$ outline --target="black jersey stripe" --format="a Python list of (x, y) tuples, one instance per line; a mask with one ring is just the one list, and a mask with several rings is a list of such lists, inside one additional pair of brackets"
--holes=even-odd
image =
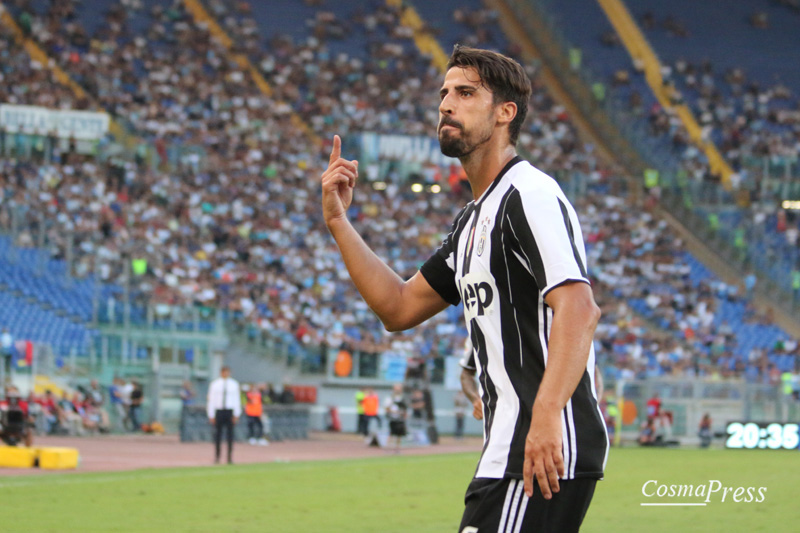
[(469, 218), (474, 209), (474, 203), (470, 202), (462, 211), (454, 224), (450, 243), (451, 243), (453, 262), (453, 271), (458, 272), (458, 263), (457, 244)]
[(577, 248), (573, 227), (566, 204), (559, 198), (558, 199), (559, 204), (568, 233), (574, 256), (582, 275), (588, 279), (587, 272)]
[(491, 249), (490, 268), (494, 275), (499, 294), (504, 369), (519, 401), (519, 408), (507, 457), (506, 476), (519, 478), (522, 474), (525, 442), (530, 426), (532, 409), (545, 368), (544, 354), (539, 334), (539, 314), (537, 310), (539, 295), (534, 278), (525, 264), (517, 260), (515, 238), (510, 230), (511, 220), (507, 215), (517, 190), (510, 188), (497, 211), (499, 219), (491, 234)]
[[(484, 453), (491, 440), (492, 423), (496, 412), (497, 392), (496, 388), (488, 372), (488, 356), (485, 337), (481, 329), (476, 320), (473, 320), (471, 326), (471, 338), (473, 345), (473, 349), (477, 356), (478, 361), (480, 365), (480, 373), (478, 377), (481, 384), (482, 392), (482, 400), (484, 407), (483, 419), (484, 425)], [(480, 467), (480, 460), (477, 466)]]
[[(529, 269), (533, 274), (537, 286), (543, 288), (547, 286), (547, 279), (544, 265), (538, 245), (533, 233), (527, 223), (518, 223), (526, 220), (523, 206), (521, 196), (518, 190), (514, 189), (511, 194), (508, 217), (510, 217), (509, 223), (509, 227), (516, 241), (516, 248), (524, 258), (526, 257)], [(513, 222), (520, 221), (516, 224)]]
[(480, 217), (480, 205), (477, 205), (472, 216), (472, 221), (467, 237), (467, 241), (465, 255), (461, 274), (463, 276), (469, 273), (471, 261), (473, 256), (472, 252), (474, 245), (477, 228), (478, 220)]

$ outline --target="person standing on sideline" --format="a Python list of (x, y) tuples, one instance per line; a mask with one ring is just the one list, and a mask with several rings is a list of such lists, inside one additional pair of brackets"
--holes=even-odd
[(245, 397), (246, 401), (245, 408), (245, 413), (247, 417), (248, 439), (249, 444), (266, 446), (270, 443), (263, 437), (263, 424), (261, 418), (263, 414), (263, 404), (261, 391), (255, 384), (251, 384), (247, 390)]
[(698, 434), (700, 438), (701, 442), (700, 446), (703, 448), (708, 448), (711, 443), (713, 435), (711, 428), (712, 423), (711, 418), (709, 413), (705, 413), (699, 425), (699, 429)]
[(222, 432), (226, 430), (227, 444), (228, 448), (227, 459), (228, 464), (233, 464), (232, 455), (234, 436), (234, 429), (242, 411), (240, 386), (238, 382), (230, 376), (230, 370), (229, 366), (222, 366), (219, 377), (212, 381), (209, 387), (207, 401), (207, 413), (210, 423), (214, 428), (215, 456), (215, 463), (219, 463), (221, 451)]
[(190, 380), (185, 380), (182, 385), (181, 391), (179, 393), (183, 408), (189, 407), (194, 404), (195, 394), (194, 388)]
[(371, 441), (370, 434), (373, 419), (376, 421), (379, 430), (381, 427), (381, 419), (379, 413), (379, 406), (380, 402), (378, 396), (372, 388), (367, 388), (362, 403), (364, 408), (365, 420), (365, 439), (368, 445)]
[(141, 383), (135, 380), (131, 380), (131, 386), (129, 410), (129, 418), (131, 425), (131, 431), (136, 432), (141, 430), (141, 423), (139, 416), (144, 399), (143, 394), (143, 387)]
[(462, 439), (464, 435), (464, 430), (466, 410), (469, 404), (466, 397), (463, 392), (459, 390), (455, 393), (454, 400), (454, 408), (455, 426), (454, 437), (457, 439)]
[(364, 404), (365, 392), (364, 388), (360, 388), (355, 395), (357, 419), (357, 433), (359, 433), (365, 437), (368, 435), (367, 424), (367, 419), (364, 410)]
[(405, 281), (370, 249), (347, 218), (358, 173), (358, 162), (341, 158), (341, 139), (335, 135), (329, 163), (321, 178), (323, 217), (339, 248), (350, 277), (370, 308), (390, 331), (408, 330), (452, 305), (462, 304), (473, 350), (463, 359), (462, 386), (483, 401), (484, 445), (474, 478), (467, 490), (460, 531), (578, 531), (605, 467), (608, 440), (595, 395), (593, 337), (600, 315), (587, 274), (586, 254), (577, 214), (556, 181), (517, 156), (515, 146), (531, 95), (531, 82), (519, 63), (495, 52), (455, 46), (440, 91), (438, 135), (442, 154), (460, 159), (475, 198), (461, 210), (440, 247), (412, 278)]
[(407, 411), (407, 405), (403, 391), (403, 385), (398, 383), (394, 385), (392, 395), (387, 399), (386, 410), (386, 414), (389, 421), (390, 437), (394, 437), (395, 441), (394, 453), (399, 453), (402, 439), (407, 433), (406, 423)]

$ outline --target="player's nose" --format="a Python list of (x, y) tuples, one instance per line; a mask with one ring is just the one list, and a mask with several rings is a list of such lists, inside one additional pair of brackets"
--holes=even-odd
[(455, 110), (455, 106), (454, 99), (449, 96), (450, 95), (445, 95), (441, 100), (439, 108), (439, 112), (443, 115), (452, 115)]

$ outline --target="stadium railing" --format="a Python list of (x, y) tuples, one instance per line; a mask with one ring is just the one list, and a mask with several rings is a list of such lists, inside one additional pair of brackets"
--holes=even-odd
[(635, 440), (641, 425), (647, 418), (647, 401), (657, 393), (662, 401), (661, 410), (672, 412), (671, 436), (679, 439), (693, 440), (697, 435), (698, 426), (704, 414), (709, 413), (713, 421), (712, 430), (716, 433), (724, 432), (726, 424), (731, 421), (754, 420), (776, 422), (796, 421), (800, 415), (800, 403), (792, 395), (784, 393), (779, 385), (763, 384), (751, 384), (740, 381), (716, 381), (673, 379), (620, 381), (614, 384), (607, 384), (606, 390), (616, 390), (616, 399), (622, 407), (621, 411), (627, 410), (629, 423), (621, 426), (623, 440)]

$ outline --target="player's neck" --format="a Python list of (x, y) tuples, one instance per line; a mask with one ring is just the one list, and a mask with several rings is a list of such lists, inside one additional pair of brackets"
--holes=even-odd
[(514, 146), (506, 144), (504, 147), (494, 146), (488, 146), (484, 149), (480, 148), (460, 160), (471, 186), (474, 199), (476, 200), (481, 197), (508, 162), (516, 156), (516, 151)]

